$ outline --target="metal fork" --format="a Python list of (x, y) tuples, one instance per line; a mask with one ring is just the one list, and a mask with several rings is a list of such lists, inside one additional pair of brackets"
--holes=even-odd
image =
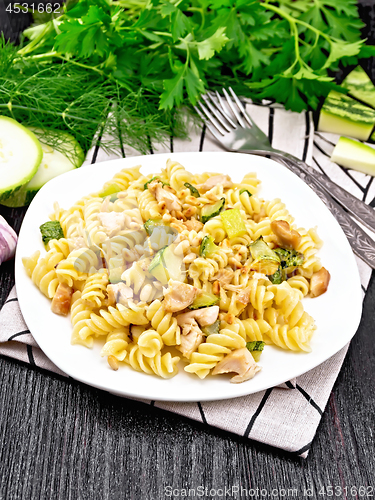
[(232, 98), (224, 88), (223, 90), (225, 101), (217, 91), (214, 95), (212, 92), (201, 96), (205, 103), (199, 102), (200, 109), (195, 105), (195, 109), (213, 135), (228, 151), (252, 154), (260, 156), (268, 156), (284, 165), (308, 184), (322, 200), (333, 214), (341, 226), (355, 253), (375, 270), (375, 242), (350, 218), (348, 214), (333, 198), (340, 202), (349, 212), (368, 228), (375, 232), (375, 214), (372, 208), (367, 205), (296, 157), (282, 151), (272, 148), (267, 136), (260, 130), (248, 114), (240, 100), (231, 88), (229, 88)]

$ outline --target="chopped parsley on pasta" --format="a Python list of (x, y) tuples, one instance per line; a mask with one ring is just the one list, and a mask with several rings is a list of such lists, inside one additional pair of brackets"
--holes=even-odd
[(254, 173), (247, 173), (240, 184), (233, 183), (228, 175), (210, 173), (192, 174), (176, 161), (169, 160), (162, 172), (143, 176), (138, 166), (120, 171), (97, 192), (78, 200), (70, 209), (62, 209), (56, 202), (50, 219), (61, 226), (60, 239), (51, 239), (46, 244), (46, 253), (42, 256), (37, 252), (23, 259), (26, 272), (44, 295), (52, 300), (52, 312), (71, 316), (72, 329), (71, 343), (91, 347), (99, 338), (104, 342), (101, 355), (107, 358), (109, 367), (116, 371), (122, 364), (147, 374), (168, 378), (175, 376), (180, 368), (203, 379), (208, 375), (231, 374), (231, 382), (237, 383), (251, 379), (260, 369), (258, 362), (266, 343), (294, 351), (310, 352), (310, 341), (316, 328), (313, 318), (303, 309), (302, 298), (319, 296), (327, 290), (330, 276), (317, 255), (322, 243), (315, 229), (298, 228), (281, 199), (263, 200), (258, 194), (259, 181)]

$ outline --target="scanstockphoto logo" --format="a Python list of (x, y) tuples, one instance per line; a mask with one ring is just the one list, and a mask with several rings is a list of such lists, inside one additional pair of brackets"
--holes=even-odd
[[(255, 487), (257, 488), (246, 488), (240, 485), (235, 485), (215, 488), (201, 485), (194, 488), (175, 488), (169, 485), (164, 488), (165, 498), (170, 498), (174, 499), (181, 498), (202, 498), (207, 500), (226, 499), (235, 498), (233, 499), (258, 498), (298, 498), (298, 488), (275, 488), (271, 489)], [(303, 494), (299, 496), (306, 496), (306, 495)]]
[(183, 280), (185, 273), (184, 257), (183, 253), (179, 248), (178, 234), (176, 230), (168, 226), (159, 226), (147, 227), (148, 233), (142, 228), (138, 230), (123, 230), (99, 244), (91, 244), (88, 233), (81, 237), (82, 244), (88, 243), (87, 247), (79, 248), (71, 252), (73, 266), (76, 271), (87, 274), (89, 276), (97, 273), (108, 274), (109, 282), (113, 284), (121, 283), (131, 288), (133, 301), (149, 301), (161, 296), (163, 286), (167, 286), (169, 279)]

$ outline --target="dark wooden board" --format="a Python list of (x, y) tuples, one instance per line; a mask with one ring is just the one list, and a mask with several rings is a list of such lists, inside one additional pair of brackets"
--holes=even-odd
[[(366, 298), (361, 325), (352, 343), (324, 414), (307, 461), (281, 451), (235, 436), (142, 404), (119, 398), (68, 379), (46, 372), (0, 356), (0, 499), (127, 499), (169, 499), (170, 487), (178, 489), (173, 498), (183, 497), (182, 488), (195, 488), (196, 498), (261, 498), (266, 496), (277, 498), (327, 498), (326, 486), (337, 487), (332, 498), (372, 498), (359, 490), (360, 486), (373, 487), (371, 496), (375, 496), (375, 350), (374, 346), (375, 302), (375, 280), (373, 276)], [(0, 267), (0, 305), (4, 302), (14, 282), (14, 261), (9, 261)], [(373, 38), (375, 27), (374, 1), (362, 1), (361, 14), (368, 24), (366, 32)], [(0, 212), (18, 232), (25, 210), (1, 207)], [(366, 66), (370, 74), (375, 78), (375, 64)], [(312, 496), (304, 495), (304, 489), (312, 488)], [(253, 493), (250, 489), (263, 488), (263, 492)], [(297, 489), (289, 492), (281, 489)]]

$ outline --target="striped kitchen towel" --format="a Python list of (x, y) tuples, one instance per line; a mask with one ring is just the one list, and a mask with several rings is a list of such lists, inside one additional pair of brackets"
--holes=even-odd
[[(347, 346), (337, 354), (316, 368), (301, 376), (284, 384), (284, 388), (278, 387), (247, 396), (229, 400), (198, 403), (175, 403), (141, 400), (145, 403), (185, 416), (212, 426), (292, 452), (302, 457), (306, 457), (323, 412), (347, 351)], [(267, 133), (274, 147), (288, 152), (302, 159), (363, 200), (374, 207), (375, 187), (372, 177), (343, 169), (329, 161), (329, 156), (338, 138), (329, 134), (314, 133), (312, 117), (309, 113), (296, 114), (279, 107), (259, 106), (248, 103), (248, 111), (260, 128)], [(41, 351), (28, 329), (23, 319), (19, 308), (14, 287), (0, 312), (0, 353), (39, 367), (64, 375)], [(192, 126), (189, 142), (171, 138), (170, 145), (151, 145), (150, 154), (171, 152), (202, 151), (222, 151), (221, 146), (216, 143), (204, 127), (199, 131)], [(116, 155), (108, 155), (100, 146), (100, 138), (88, 154), (84, 165), (88, 168), (90, 164), (116, 158), (138, 155), (138, 152), (126, 147)], [(364, 296), (371, 276), (371, 268), (357, 258)]]

